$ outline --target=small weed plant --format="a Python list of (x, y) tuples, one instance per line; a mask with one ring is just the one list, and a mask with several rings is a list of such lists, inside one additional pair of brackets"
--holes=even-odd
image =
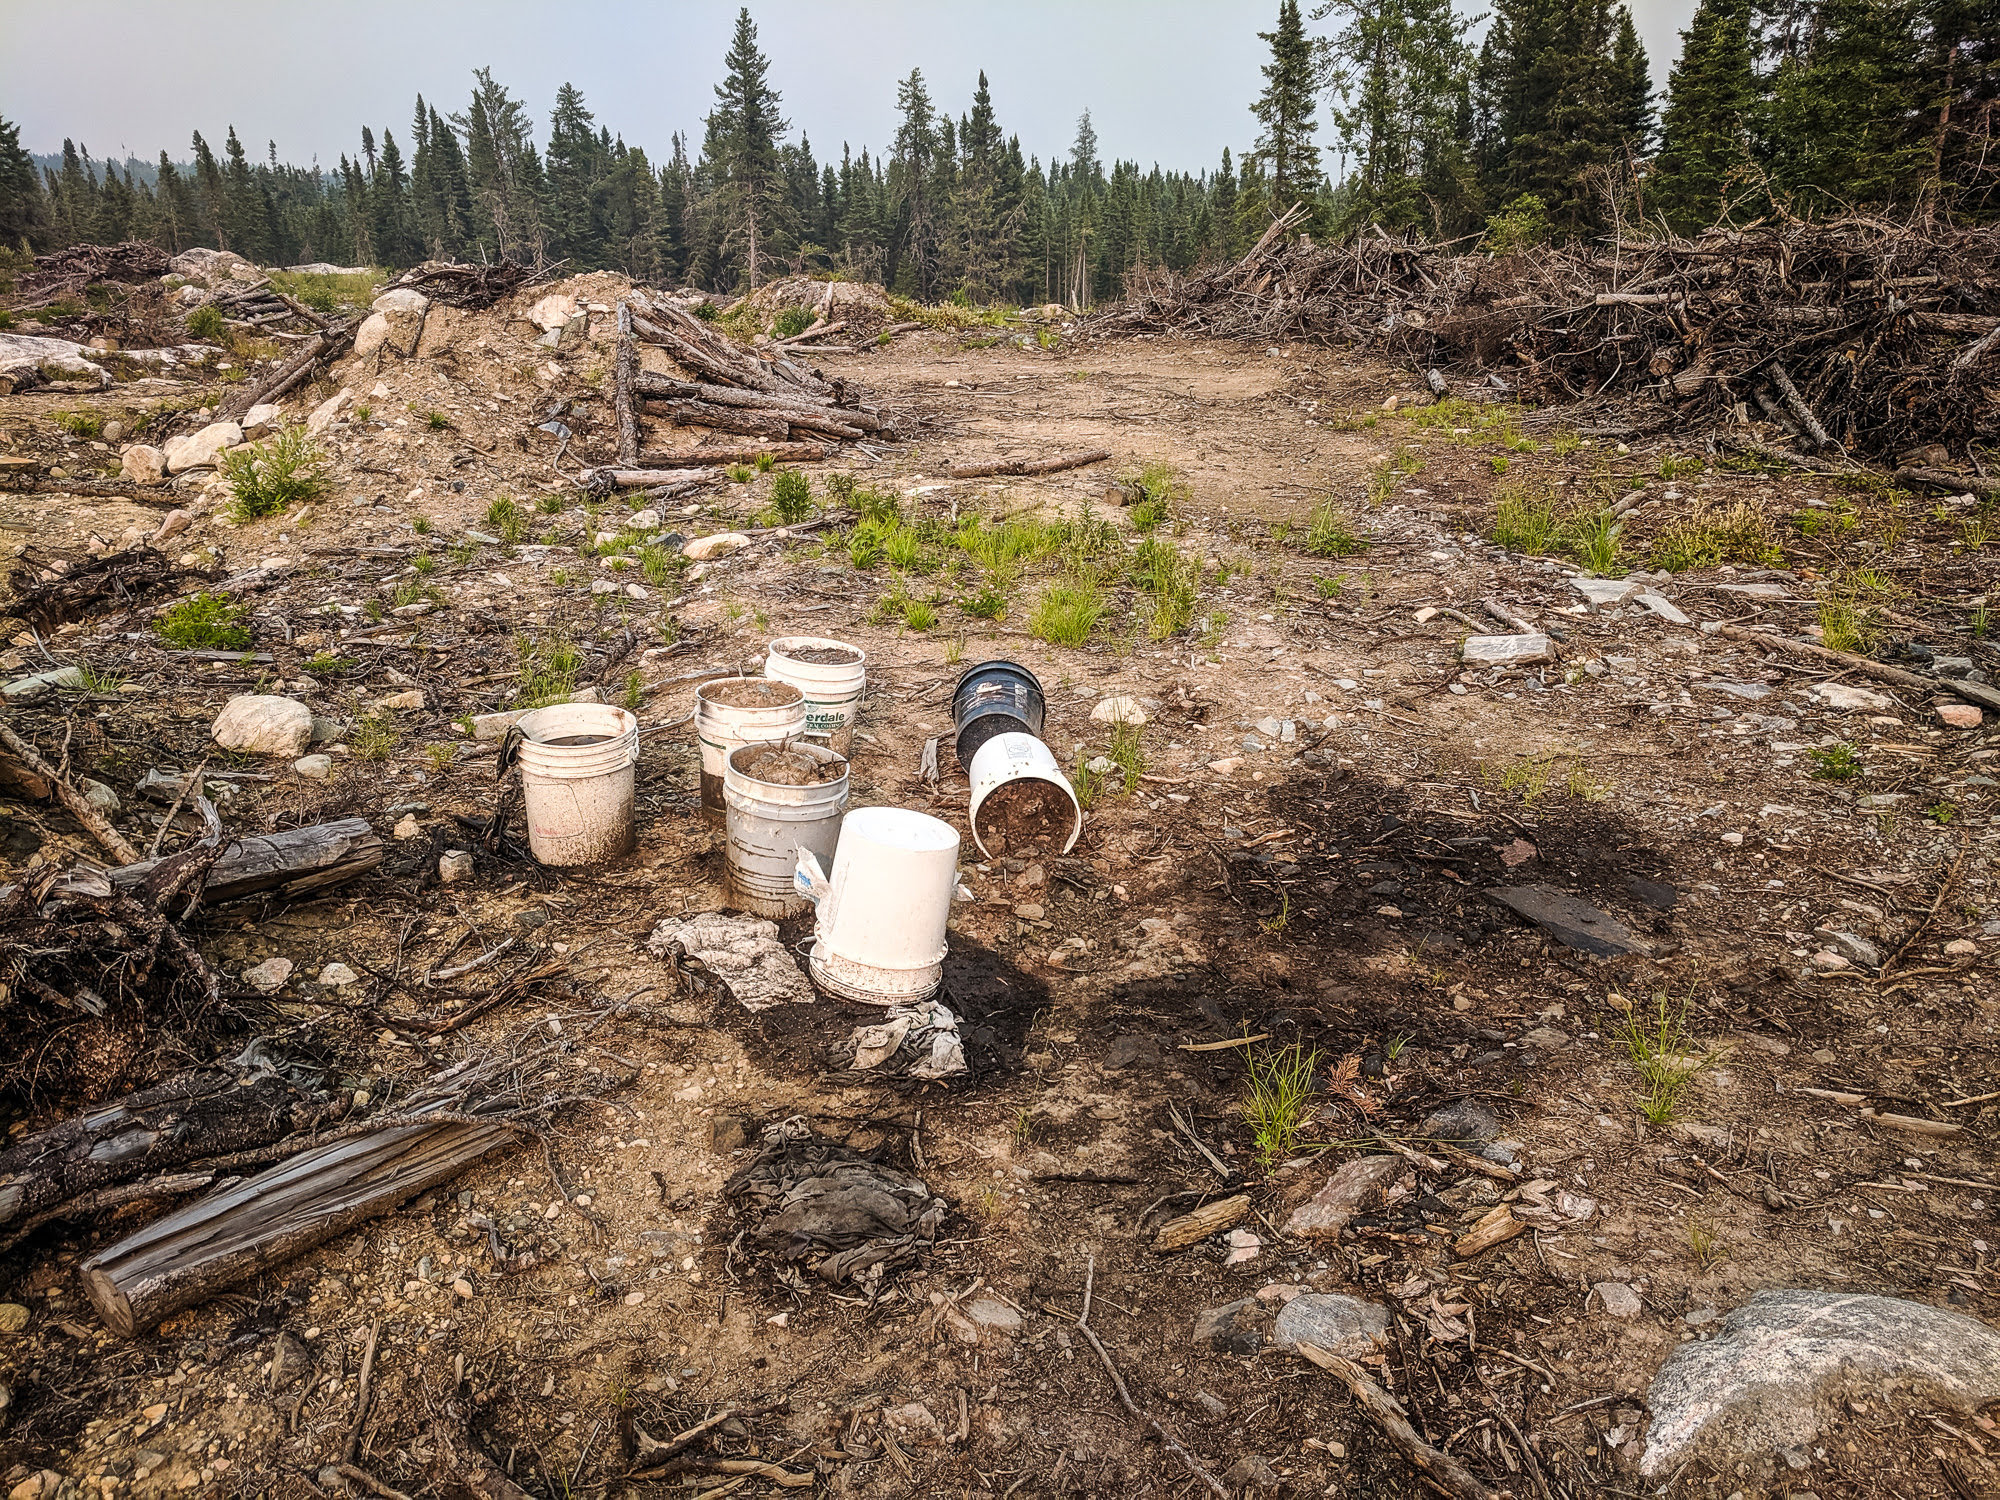
[(247, 445), (221, 455), (222, 474), (232, 488), (234, 516), (245, 521), (277, 514), (293, 506), (319, 498), (331, 489), (326, 457), (300, 425), (288, 425), (266, 442)]
[(1329, 496), (1316, 505), (1310, 516), (1302, 546), (1308, 554), (1318, 557), (1339, 557), (1352, 555), (1365, 549), (1367, 542), (1354, 530), (1343, 509)]
[(812, 482), (810, 476), (800, 469), (784, 469), (775, 473), (771, 487), (770, 508), (779, 525), (793, 525), (806, 520), (813, 510)]
[(1700, 1072), (1713, 1064), (1718, 1054), (1713, 1052), (1697, 1053), (1686, 1025), (1686, 1004), (1676, 1008), (1665, 993), (1657, 995), (1650, 1012), (1633, 1006), (1618, 1034), (1638, 1075), (1640, 1111), (1651, 1124), (1666, 1125), (1676, 1116), (1689, 1086)]
[(581, 666), (581, 655), (573, 640), (564, 634), (552, 633), (535, 636), (523, 633), (514, 637), (520, 675), (513, 706), (517, 708), (536, 708), (567, 700), (575, 690), (575, 677)]
[(1244, 1115), (1251, 1131), (1259, 1162), (1267, 1171), (1292, 1154), (1313, 1111), (1314, 1079), (1319, 1060), (1318, 1050), (1307, 1051), (1299, 1042), (1285, 1047), (1249, 1055)]
[(178, 649), (208, 649), (243, 650), (250, 648), (252, 637), (245, 621), (247, 611), (244, 606), (232, 603), (225, 596), (204, 591), (177, 602), (162, 613), (156, 620), (156, 628), (166, 645)]

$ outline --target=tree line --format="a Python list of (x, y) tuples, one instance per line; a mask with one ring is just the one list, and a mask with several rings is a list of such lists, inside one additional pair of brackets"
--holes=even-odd
[(530, 108), (482, 68), (463, 107), (446, 112), (419, 96), (404, 137), (367, 127), (333, 170), (281, 163), (275, 143), (254, 159), (232, 125), (219, 151), (195, 132), (189, 160), (108, 164), (66, 139), (60, 159), (39, 167), (0, 119), (0, 245), (31, 250), (144, 237), (174, 251), (206, 244), (270, 265), (317, 261), (401, 267), (426, 258), (551, 262), (727, 291), (797, 271), (869, 277), (918, 298), (1082, 304), (1119, 293), (1129, 275), (1159, 266), (1177, 271), (1241, 254), (1281, 211), (1302, 203), (1309, 232), (1346, 235), (1371, 225), (1445, 240), (1484, 235), (1495, 248), (1660, 224), (1683, 232), (1774, 212), (1821, 215), (1859, 208), (1985, 216), (1995, 208), (1993, 129), (2000, 79), (2000, 0), (1701, 0), (1661, 98), (1628, 8), (1611, 0), (1497, 0), (1480, 44), (1449, 0), (1323, 0), (1309, 13), (1280, 0), (1249, 150), (1196, 174), (1102, 159), (1088, 110), (1066, 155), (1043, 162), (1003, 129), (984, 73), (962, 113), (940, 106), (919, 69), (898, 84), (898, 128), (886, 151), (818, 159), (805, 133), (792, 134), (749, 11), (740, 12), (699, 144), (675, 134), (659, 160), (599, 122), (574, 86), (560, 87), (539, 144)]

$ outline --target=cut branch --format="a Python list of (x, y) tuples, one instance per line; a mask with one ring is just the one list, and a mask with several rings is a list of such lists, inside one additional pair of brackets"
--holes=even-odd
[(1109, 450), (1093, 450), (1083, 453), (1042, 460), (1014, 460), (980, 464), (954, 465), (946, 472), (951, 479), (967, 479), (987, 477), (1029, 477), (1064, 471), (1108, 460), (1112, 456)]

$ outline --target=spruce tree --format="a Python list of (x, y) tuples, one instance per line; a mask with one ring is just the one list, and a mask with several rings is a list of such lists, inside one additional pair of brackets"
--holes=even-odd
[(593, 127), (596, 121), (577, 88), (566, 82), (558, 88), (544, 160), (547, 177), (547, 225), (550, 253), (567, 259), (575, 269), (593, 269), (603, 264), (606, 237), (603, 219), (603, 192), (601, 182), (606, 166), (604, 150)]
[(746, 7), (740, 10), (725, 61), (726, 79), (715, 87), (716, 105), (709, 118), (709, 134), (704, 154), (716, 178), (726, 236), (740, 245), (750, 288), (754, 290), (763, 276), (766, 241), (771, 237), (784, 206), (779, 141), (789, 127), (779, 111), (781, 97), (767, 82), (769, 59), (759, 50), (757, 30)]
[(1654, 119), (1653, 98), (1649, 59), (1639, 36), (1629, 5), (1620, 5), (1617, 34), (1611, 51), (1610, 95), (1618, 137), (1629, 156), (1635, 159), (1647, 155)]
[(1338, 102), (1331, 113), (1345, 153), (1354, 159), (1341, 216), (1348, 223), (1370, 221), (1405, 228), (1431, 221), (1442, 233), (1454, 233), (1471, 212), (1464, 118), (1468, 105), (1466, 78), (1473, 60), (1465, 36), (1468, 24), (1446, 0), (1335, 0), (1324, 13), (1340, 13), (1343, 21), (1325, 45), (1328, 84)]
[(920, 69), (914, 69), (898, 87), (898, 108), (901, 118), (893, 144), (888, 173), (890, 228), (886, 274), (893, 284), (926, 299), (935, 294), (939, 267), (940, 205), (936, 197), (940, 147), (936, 115)]
[(1537, 198), (1554, 223), (1571, 234), (1593, 228), (1601, 216), (1594, 175), (1624, 156), (1620, 135), (1621, 97), (1612, 57), (1616, 31), (1607, 0), (1497, 0), (1493, 21), (1481, 49), (1475, 80), (1480, 117), (1478, 135), (1488, 203), (1500, 206), (1525, 195)]
[(48, 228), (45, 203), (40, 180), (31, 157), (19, 144), (19, 127), (0, 117), (0, 246), (17, 251), (29, 251), (43, 247)]
[(402, 156), (391, 131), (385, 128), (382, 134), (379, 162), (369, 186), (370, 233), (375, 254), (381, 263), (392, 268), (404, 268), (422, 260), (422, 248), (417, 238), (409, 204), (407, 176)]
[(1883, 205), (1914, 200), (1925, 180), (1926, 152), (1910, 128), (1920, 0), (1818, 0), (1805, 43), (1778, 62), (1759, 113), (1760, 152), (1778, 197), (1799, 213), (1838, 213), (1856, 204)]
[(245, 150), (231, 124), (226, 138), (221, 227), (226, 239), (224, 246), (254, 263), (270, 257), (263, 208)]
[(1724, 220), (1731, 183), (1749, 167), (1749, 124), (1757, 96), (1751, 55), (1750, 0), (1702, 0), (1682, 35), (1682, 49), (1670, 75), (1662, 119), (1660, 148), (1648, 186), (1649, 205), (1676, 231), (1688, 234)]
[(1289, 209), (1291, 201), (1316, 195), (1320, 186), (1319, 153), (1313, 139), (1317, 126), (1315, 114), (1316, 75), (1312, 45), (1305, 35), (1297, 0), (1281, 0), (1276, 30), (1258, 35), (1271, 46), (1271, 61), (1261, 69), (1267, 85), (1252, 111), (1263, 130), (1255, 146), (1259, 159), (1268, 165), (1271, 192)]

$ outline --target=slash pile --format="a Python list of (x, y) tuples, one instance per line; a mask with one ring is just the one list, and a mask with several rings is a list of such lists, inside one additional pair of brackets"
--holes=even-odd
[(1957, 455), (2000, 434), (2000, 233), (1856, 218), (1818, 223), (1770, 223), (1683, 239), (1588, 243), (1499, 257), (1392, 240), (1378, 231), (1339, 246), (1286, 237), (1284, 219), (1241, 261), (1192, 275), (1148, 280), (1099, 326), (1259, 340), (1307, 338), (1381, 349), (1422, 365), (1470, 366), (1501, 371), (1524, 400), (1559, 402), (1622, 394), (1648, 394), (1669, 404), (1680, 421), (1771, 420), (1807, 451), (1836, 449), (1858, 457), (1892, 457), (1937, 444)]

